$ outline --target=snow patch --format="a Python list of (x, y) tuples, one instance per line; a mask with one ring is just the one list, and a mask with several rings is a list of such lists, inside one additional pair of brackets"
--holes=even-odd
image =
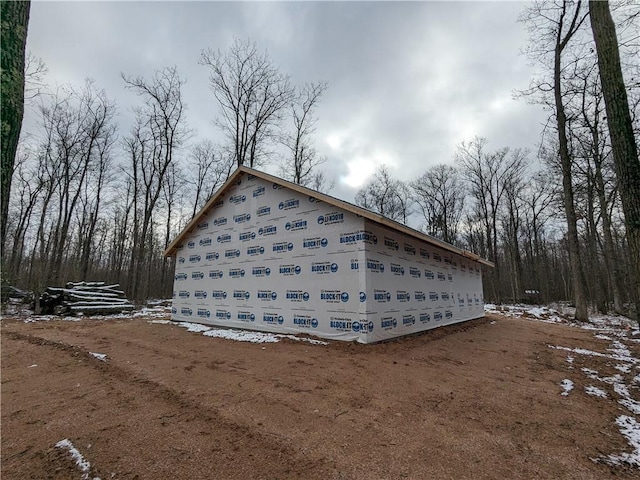
[(615, 422), (618, 426), (622, 435), (626, 437), (628, 442), (634, 450), (631, 453), (625, 452), (615, 455), (611, 454), (600, 459), (593, 459), (596, 461), (603, 461), (608, 464), (613, 465), (622, 465), (624, 464), (636, 467), (640, 467), (640, 424), (632, 417), (623, 415), (618, 417)]
[(614, 391), (622, 398), (617, 401), (624, 406), (634, 414), (639, 415), (640, 413), (640, 403), (632, 398), (629, 391), (627, 386), (622, 383), (614, 383)]
[(328, 342), (318, 340), (309, 338), (298, 337), (294, 335), (278, 334), (245, 330), (229, 329), (221, 329), (200, 324), (188, 322), (158, 321), (153, 321), (150, 323), (170, 323), (185, 328), (190, 332), (201, 333), (206, 336), (211, 337), (253, 343), (276, 343), (283, 339), (306, 342), (315, 345), (328, 345)]
[(234, 330), (209, 329), (203, 334), (210, 337), (255, 343), (277, 343), (279, 340), (276, 335), (267, 333), (236, 330)]
[(574, 382), (568, 379), (563, 379), (560, 383), (561, 388), (562, 386), (563, 392), (560, 394), (563, 396), (568, 396), (571, 390), (573, 390), (574, 386)]
[(607, 393), (603, 390), (597, 387), (590, 385), (585, 387), (585, 392), (589, 395), (590, 395), (602, 398), (607, 398)]
[(187, 329), (187, 331), (197, 333), (207, 332), (208, 331), (212, 328), (201, 324), (186, 322), (178, 322), (177, 325), (179, 326)]
[[(55, 447), (61, 449), (66, 450), (74, 461), (76, 465), (82, 473), (81, 480), (89, 480), (89, 477), (91, 466), (90, 464), (75, 447), (71, 441), (67, 439), (63, 439), (55, 444)], [(92, 480), (101, 480), (96, 477)]]
[(621, 358), (628, 358), (628, 362), (638, 361), (632, 355), (630, 351), (623, 343), (618, 340), (614, 340), (611, 345), (611, 348), (606, 349), (612, 352)]
[(631, 371), (631, 366), (627, 364), (618, 364), (613, 368), (615, 368), (621, 372), (624, 373), (630, 373)]
[(629, 355), (624, 354), (622, 355), (618, 353), (617, 354), (618, 350), (612, 349), (607, 350), (612, 351), (617, 352), (611, 355), (598, 352), (582, 348), (574, 348), (559, 346), (548, 345), (550, 348), (567, 351), (581, 355), (590, 356), (609, 358), (618, 361), (626, 362), (635, 364), (636, 363), (640, 363), (640, 360), (637, 359)]
[(99, 353), (93, 352), (89, 352), (90, 355), (104, 362), (107, 362), (107, 356), (108, 355)]

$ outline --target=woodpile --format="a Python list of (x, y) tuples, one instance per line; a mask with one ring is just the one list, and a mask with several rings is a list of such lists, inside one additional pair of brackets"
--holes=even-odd
[(64, 288), (48, 287), (40, 298), (40, 308), (42, 314), (70, 315), (83, 314), (99, 315), (104, 314), (110, 314), (133, 310), (134, 306), (126, 297), (119, 284), (106, 285), (105, 282), (68, 282)]

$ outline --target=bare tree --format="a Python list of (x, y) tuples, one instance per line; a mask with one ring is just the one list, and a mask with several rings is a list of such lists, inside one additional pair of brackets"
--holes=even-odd
[(44, 78), (48, 71), (46, 65), (41, 57), (36, 57), (32, 52), (28, 52), (25, 61), (25, 104), (42, 95), (46, 85)]
[(563, 0), (559, 2), (536, 2), (528, 8), (522, 19), (528, 25), (531, 37), (529, 55), (534, 60), (544, 64), (548, 59), (552, 59), (551, 65), (545, 65), (552, 73), (552, 80), (539, 83), (538, 88), (552, 93), (555, 122), (558, 138), (558, 150), (562, 173), (564, 206), (567, 223), (567, 237), (573, 289), (573, 297), (576, 307), (575, 319), (588, 322), (587, 301), (584, 272), (581, 259), (572, 176), (572, 157), (567, 136), (568, 124), (565, 106), (567, 93), (563, 90), (563, 76), (567, 70), (567, 61), (564, 57), (570, 42), (581, 28), (588, 14), (583, 8), (580, 0), (576, 2)]
[[(620, 283), (621, 273), (617, 256), (614, 252), (614, 244), (612, 234), (611, 206), (612, 202), (611, 195), (617, 188), (617, 180), (613, 171), (606, 127), (603, 95), (598, 75), (596, 58), (587, 68), (576, 72), (576, 82), (583, 82), (580, 94), (580, 114), (575, 122), (571, 133), (577, 144), (586, 164), (585, 174), (587, 186), (586, 191), (588, 197), (586, 203), (588, 234), (592, 268), (596, 273), (596, 282), (597, 306), (602, 312), (606, 310), (606, 288), (603, 283), (608, 283), (613, 300), (614, 311), (620, 314), (624, 313)], [(602, 275), (597, 251), (602, 250), (604, 272)], [(600, 220), (602, 224), (601, 230), (598, 226)], [(600, 229), (602, 236), (600, 240)]]
[(598, 2), (590, 1), (589, 5), (591, 24), (597, 52), (599, 69), (607, 114), (607, 120), (612, 143), (613, 155), (617, 173), (627, 232), (627, 237), (631, 252), (633, 270), (636, 276), (633, 302), (636, 307), (636, 317), (640, 323), (640, 164), (620, 61), (616, 31), (611, 15), (608, 2), (604, 1)]
[(13, 222), (9, 221), (8, 240), (13, 244), (9, 255), (6, 251), (2, 252), (8, 262), (6, 262), (4, 275), (8, 276), (14, 280), (18, 278), (21, 269), (27, 238), (27, 233), (32, 222), (34, 212), (37, 207), (41, 192), (45, 186), (33, 165), (30, 166), (28, 162), (30, 155), (19, 153), (13, 180), (14, 185), (12, 189), (14, 193), (12, 200), (14, 208), (9, 210), (9, 218), (13, 217)]
[(495, 263), (495, 267), (491, 272), (489, 276), (493, 299), (499, 302), (501, 298), (500, 284), (501, 276), (501, 262), (498, 256), (498, 232), (500, 213), (507, 191), (514, 182), (524, 174), (528, 154), (526, 150), (503, 148), (493, 152), (486, 152), (485, 147), (487, 143), (486, 139), (477, 137), (469, 143), (462, 142), (459, 146), (456, 155), (456, 160), (460, 167), (461, 171), (468, 183), (470, 192), (473, 197), (476, 217), (484, 226), (484, 237), (487, 243), (487, 254), (489, 259)]
[(130, 295), (135, 299), (140, 299), (146, 296), (141, 284), (142, 273), (152, 251), (153, 231), (153, 216), (159, 199), (165, 186), (166, 178), (173, 163), (176, 151), (180, 148), (188, 133), (184, 125), (184, 105), (182, 99), (182, 87), (184, 83), (174, 66), (156, 72), (150, 80), (139, 77), (134, 78), (123, 75), (126, 86), (141, 97), (143, 104), (135, 110), (137, 121), (130, 134), (124, 140), (124, 146), (130, 160), (130, 165), (127, 171), (132, 189), (133, 241), (130, 266)]
[(410, 184), (414, 194), (413, 197), (421, 212), (425, 221), (424, 229), (429, 234), (452, 244), (457, 244), (458, 228), (463, 211), (466, 192), (458, 171), (455, 167), (445, 164), (439, 164), (429, 169), (421, 176)]
[(313, 144), (312, 137), (315, 130), (316, 117), (314, 119), (314, 110), (327, 87), (327, 83), (319, 82), (304, 85), (292, 99), (289, 106), (293, 127), (292, 132), (283, 135), (281, 142), (288, 149), (290, 153), (281, 166), (282, 176), (295, 183), (305, 186), (309, 186), (313, 179), (313, 174), (316, 168), (326, 162), (326, 158), (319, 156)]
[(186, 183), (193, 188), (194, 195), (192, 212), (191, 217), (193, 218), (215, 192), (229, 177), (235, 165), (233, 157), (210, 141), (205, 139), (194, 145), (191, 149), (189, 157), (191, 168), (186, 169)]
[(202, 51), (199, 63), (209, 69), (209, 78), (212, 91), (221, 108), (222, 117), (217, 122), (227, 136), (233, 148), (234, 158), (237, 165), (257, 166), (263, 158), (267, 144), (276, 138), (276, 129), (279, 125), (286, 108), (291, 102), (293, 94), (288, 77), (280, 73), (267, 54), (259, 52), (255, 43), (236, 39), (230, 49), (224, 53), (219, 50), (206, 49)]
[(97, 90), (93, 82), (88, 81), (81, 91), (60, 92), (47, 104), (41, 106), (44, 136), (38, 155), (38, 182), (42, 184), (40, 221), (38, 227), (40, 273), (44, 281), (61, 281), (63, 261), (70, 255), (69, 243), (76, 227), (77, 209), (88, 186), (92, 173), (109, 153), (113, 140), (115, 128), (113, 124), (114, 105), (107, 97), (104, 91)]
[(548, 301), (554, 293), (552, 288), (553, 282), (548, 281), (552, 276), (552, 272), (547, 267), (549, 254), (545, 244), (548, 237), (545, 228), (550, 218), (554, 216), (557, 211), (555, 198), (556, 194), (552, 179), (541, 170), (532, 175), (526, 184), (521, 196), (524, 208), (524, 221), (523, 230), (525, 239), (524, 244), (525, 257), (528, 261), (525, 277), (527, 281), (523, 284), (525, 289), (537, 291), (540, 298), (544, 301)]
[(306, 186), (311, 189), (319, 192), (327, 194), (334, 188), (335, 184), (334, 179), (329, 179), (324, 171), (314, 171), (310, 178), (309, 182)]
[(399, 222), (406, 223), (408, 218), (412, 214), (411, 209), (412, 203), (410, 189), (402, 182), (392, 177), (387, 167), (383, 164), (375, 174), (372, 180), (356, 194), (355, 203), (360, 206)]
[(510, 273), (511, 298), (517, 302), (524, 300), (523, 274), (523, 270), (521, 250), (521, 235), (523, 228), (523, 192), (526, 181), (523, 168), (520, 174), (516, 174), (508, 177), (505, 181), (505, 207), (502, 216), (502, 228), (504, 257), (507, 261)]
[(114, 181), (112, 151), (117, 138), (115, 125), (108, 125), (104, 130), (103, 134), (97, 143), (96, 148), (94, 163), (85, 186), (81, 201), (83, 205), (82, 216), (82, 221), (78, 230), (79, 257), (78, 268), (80, 278), (88, 279), (92, 264), (92, 259), (96, 245), (96, 235), (100, 214), (103, 207), (106, 186)]

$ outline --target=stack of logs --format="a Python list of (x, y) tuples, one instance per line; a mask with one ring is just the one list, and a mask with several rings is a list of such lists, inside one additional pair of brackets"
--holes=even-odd
[(40, 308), (42, 314), (70, 315), (85, 314), (96, 315), (118, 313), (133, 310), (134, 306), (126, 297), (119, 284), (106, 285), (105, 282), (68, 282), (64, 288), (48, 287), (40, 298)]

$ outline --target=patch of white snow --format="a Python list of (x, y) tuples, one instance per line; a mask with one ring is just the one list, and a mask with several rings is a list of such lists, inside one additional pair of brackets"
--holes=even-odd
[(108, 355), (99, 353), (93, 352), (89, 352), (89, 354), (101, 361), (106, 362), (107, 362), (107, 356)]
[(624, 452), (616, 455), (612, 454), (600, 459), (607, 463), (613, 465), (619, 465), (624, 464), (636, 467), (640, 467), (640, 424), (632, 417), (623, 415), (616, 418), (616, 423), (620, 429), (621, 434), (626, 437), (628, 442), (633, 449), (632, 453)]
[(595, 337), (596, 338), (604, 340), (608, 340), (611, 341), (612, 339), (611, 337), (601, 334), (596, 334)]
[(212, 329), (211, 328), (211, 327), (200, 324), (187, 322), (177, 322), (176, 325), (185, 328), (187, 328), (187, 331), (192, 332), (199, 333), (206, 332)]
[(574, 386), (574, 382), (568, 379), (563, 379), (560, 383), (561, 388), (562, 386), (563, 392), (560, 394), (563, 396), (568, 396), (571, 390), (573, 390)]
[(203, 333), (204, 335), (217, 338), (221, 338), (238, 341), (242, 341), (254, 343), (276, 343), (279, 341), (276, 335), (267, 333), (237, 330), (215, 329), (210, 329)]
[[(69, 439), (63, 439), (55, 444), (55, 447), (65, 450), (69, 453), (71, 457), (75, 462), (76, 466), (79, 468), (82, 473), (81, 480), (88, 480), (91, 466), (90, 464), (75, 447)], [(96, 477), (92, 480), (101, 480)]]
[(149, 323), (167, 323), (176, 325), (185, 328), (190, 332), (201, 333), (206, 336), (237, 341), (256, 343), (276, 343), (283, 339), (287, 339), (306, 342), (315, 345), (328, 345), (328, 343), (323, 341), (309, 338), (298, 337), (294, 335), (269, 333), (263, 332), (242, 330), (217, 328), (200, 324), (187, 322), (159, 321), (152, 321)]
[(603, 390), (597, 387), (589, 385), (585, 387), (585, 392), (589, 395), (590, 395), (602, 398), (607, 398), (607, 393)]
[(630, 373), (631, 371), (631, 366), (628, 364), (618, 364), (614, 367), (618, 370), (623, 373)]

